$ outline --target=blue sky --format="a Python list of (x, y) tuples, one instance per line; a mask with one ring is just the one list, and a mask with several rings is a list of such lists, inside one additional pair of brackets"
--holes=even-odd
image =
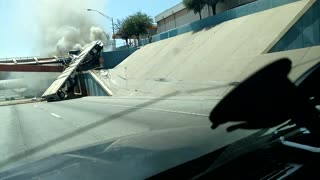
[(183, 0), (108, 0), (107, 3), (106, 12), (112, 16), (116, 18), (123, 18), (128, 15), (132, 14), (138, 11), (141, 11), (153, 17), (157, 15), (167, 9), (181, 2)]
[[(40, 34), (37, 28), (37, 19), (33, 8), (33, 4), (43, 0), (0, 0), (0, 24), (1, 22), (0, 31), (0, 58), (7, 57), (35, 56), (39, 55), (39, 48), (37, 48), (37, 41), (40, 36), (45, 36), (45, 34)], [(181, 0), (93, 0), (95, 3), (94, 7), (87, 7), (90, 8), (94, 8), (102, 12), (115, 19), (122, 19), (138, 11), (141, 11), (153, 17), (167, 9), (181, 2)], [(97, 14), (91, 14), (107, 32), (112, 32), (111, 23)], [(97, 2), (101, 2), (101, 6), (97, 5)], [(81, 0), (78, 1), (81, 3)]]
[[(32, 22), (33, 13), (29, 9), (30, 13), (25, 13), (28, 11), (23, 8), (22, 3), (19, 3), (23, 0), (16, 0), (10, 1), (0, 0), (0, 58), (10, 56), (16, 57), (17, 56), (24, 56), (36, 51), (34, 50), (33, 42), (37, 37), (37, 32), (36, 34), (35, 26)], [(21, 11), (23, 13), (17, 13)]]

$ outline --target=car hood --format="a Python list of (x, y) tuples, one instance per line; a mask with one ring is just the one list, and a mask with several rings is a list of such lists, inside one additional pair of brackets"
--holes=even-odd
[(146, 178), (183, 163), (196, 158), (213, 151), (238, 140), (257, 131), (238, 130), (231, 133), (227, 133), (224, 126), (214, 131), (210, 127), (200, 126), (189, 127), (152, 131), (119, 138), (114, 140), (72, 151), (54, 155), (31, 163), (14, 168), (4, 172), (0, 173), (0, 179), (30, 179), (34, 178), (43, 179), (100, 179), (141, 179)]

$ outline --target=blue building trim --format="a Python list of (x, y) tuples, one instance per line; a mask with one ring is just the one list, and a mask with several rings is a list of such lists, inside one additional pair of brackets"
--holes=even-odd
[(104, 59), (104, 67), (105, 69), (109, 69), (113, 68), (119, 64), (130, 55), (138, 49), (136, 48), (128, 48), (119, 50), (116, 51), (102, 52), (102, 55)]

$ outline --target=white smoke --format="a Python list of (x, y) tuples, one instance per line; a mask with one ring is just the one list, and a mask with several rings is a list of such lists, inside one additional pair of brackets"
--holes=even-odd
[(90, 35), (89, 39), (92, 41), (101, 40), (102, 42), (106, 42), (109, 38), (109, 37), (101, 28), (97, 27), (94, 27), (94, 26), (90, 28)]
[[(0, 102), (2, 100), (1, 99), (8, 98), (16, 96), (19, 94), (19, 97), (27, 96), (40, 97), (44, 92), (60, 74), (61, 73), (41, 72), (8, 72), (3, 72), (2, 74), (6, 77), (4, 81), (0, 80), (0, 93), (5, 90), (6, 94), (1, 95)], [(9, 91), (6, 90), (11, 90)], [(9, 92), (12, 91), (11, 93)]]
[[(95, 40), (100, 40), (104, 43), (105, 47), (108, 45), (109, 37), (102, 28), (106, 25), (97, 20), (98, 15), (93, 12), (88, 12), (87, 8), (97, 9), (103, 11), (106, 7), (107, 0), (34, 0), (26, 1), (20, 0), (19, 6), (23, 6), (19, 10), (24, 11), (29, 14), (32, 10), (32, 23), (27, 24), (22, 31), (26, 33), (29, 33), (28, 29), (36, 29), (38, 38), (34, 39), (38, 45), (37, 50), (41, 56), (57, 55), (58, 56), (67, 54), (69, 50), (74, 50), (81, 49), (82, 46)], [(22, 79), (22, 81), (13, 82), (18, 86), (25, 87), (29, 91), (25, 94), (41, 95), (49, 86), (52, 82), (60, 73), (41, 73), (19, 72), (0, 72), (0, 81), (6, 79)]]
[(58, 56), (67, 54), (69, 50), (74, 50), (81, 49), (82, 46), (93, 41), (98, 40), (102, 41), (106, 46), (110, 38), (101, 27), (102, 25), (96, 21), (97, 14), (93, 12), (88, 12), (86, 8), (102, 9), (103, 5), (103, 0), (67, 0), (69, 1), (61, 0), (39, 0), (35, 6), (39, 20), (40, 42), (42, 55), (56, 55)]

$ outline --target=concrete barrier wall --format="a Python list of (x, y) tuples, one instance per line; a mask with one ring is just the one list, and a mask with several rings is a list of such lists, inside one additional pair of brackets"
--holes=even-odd
[(126, 58), (138, 49), (134, 48), (126, 48), (128, 49), (123, 49), (115, 51), (105, 52), (102, 53), (102, 55), (104, 59), (104, 67), (105, 69), (109, 69), (113, 68), (123, 61)]
[(320, 1), (316, 1), (313, 5), (299, 20), (280, 40), (270, 51), (271, 52), (276, 52), (294, 49), (309, 47), (313, 46), (320, 45)]
[[(308, 69), (320, 62), (320, 46), (314, 46), (314, 47), (264, 54), (256, 56), (240, 57), (226, 57), (220, 67), (217, 63), (211, 63), (218, 65), (215, 67), (209, 64), (207, 69), (202, 69), (205, 73), (200, 73), (201, 70), (196, 68), (192, 71), (189, 71), (189, 78), (176, 78), (175, 75), (181, 69), (175, 68), (175, 73), (170, 75), (164, 74), (158, 74), (158, 77), (145, 75), (145, 78), (137, 78), (131, 77), (123, 78), (118, 78), (119, 76), (126, 77), (126, 73), (125, 70), (118, 69), (115, 71), (111, 71), (111, 82), (110, 86), (116, 88), (115, 92), (115, 96), (177, 96), (203, 96), (222, 97), (232, 90), (237, 83), (242, 81), (256, 71), (266, 65), (282, 58), (289, 58), (292, 62), (292, 69), (289, 75), (289, 79), (295, 80), (300, 76)], [(128, 70), (133, 67), (128, 66), (127, 69)], [(188, 74), (188, 70), (185, 70), (185, 74)], [(202, 77), (201, 81), (196, 79)], [(173, 65), (172, 62), (167, 64)], [(185, 67), (181, 67), (182, 70)]]

